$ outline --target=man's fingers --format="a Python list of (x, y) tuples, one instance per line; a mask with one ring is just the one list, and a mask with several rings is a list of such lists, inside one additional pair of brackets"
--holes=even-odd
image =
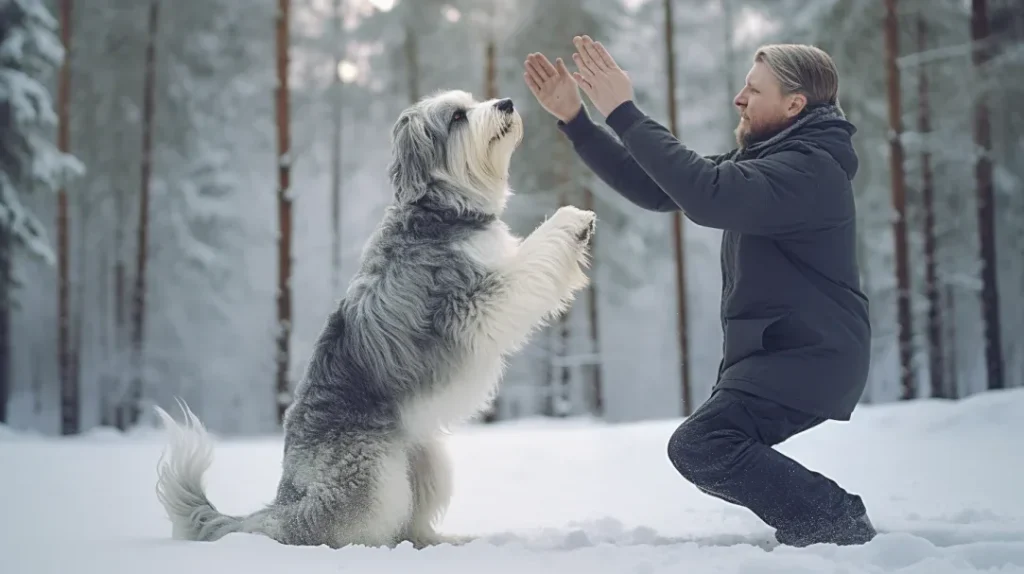
[(580, 86), (584, 92), (588, 97), (592, 99), (593, 93), (593, 86), (588, 79), (578, 72), (573, 72), (572, 76)]
[(595, 74), (595, 70), (588, 66), (584, 60), (579, 53), (574, 53), (572, 57), (579, 71), (588, 78), (592, 78)]
[(597, 64), (588, 52), (585, 45), (586, 43), (582, 37), (575, 37), (574, 42), (578, 52), (573, 56), (578, 65), (581, 58), (582, 61), (589, 70), (591, 74), (598, 72), (600, 69)]
[(543, 86), (547, 79), (549, 79), (547, 74), (542, 71), (540, 65), (534, 60), (528, 59), (525, 66), (526, 70), (538, 85), (539, 86)]
[(584, 36), (581, 43), (582, 47), (581, 51), (585, 56), (587, 63), (596, 70), (606, 71), (613, 66), (605, 61), (594, 41), (588, 36)]
[(610, 69), (614, 69), (618, 67), (617, 64), (607, 49), (599, 42), (593, 42), (592, 47), (598, 58)]
[(555, 63), (557, 72), (559, 76), (566, 78), (570, 78), (571, 76), (570, 72), (561, 57), (557, 58)]
[(537, 80), (543, 80), (545, 76), (541, 72), (540, 66), (533, 54), (529, 54), (524, 62), (524, 68), (532, 74), (536, 74)]
[(534, 53), (529, 56), (530, 58), (543, 73), (543, 77), (546, 79), (556, 75), (556, 71), (554, 67), (547, 58), (547, 57), (540, 53)]
[(540, 86), (532, 76), (529, 72), (524, 72), (523, 76), (526, 83), (534, 96), (539, 98), (540, 92)]
[(535, 54), (529, 54), (524, 62), (524, 68), (533, 75), (538, 82), (541, 83), (547, 78), (547, 74), (543, 72), (542, 67), (537, 59), (536, 60)]

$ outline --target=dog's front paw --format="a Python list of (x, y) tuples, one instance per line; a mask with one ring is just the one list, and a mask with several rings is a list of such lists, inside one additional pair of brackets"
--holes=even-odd
[(589, 247), (592, 242), (596, 228), (596, 215), (592, 212), (587, 211), (591, 216), (589, 223), (581, 230), (576, 235), (578, 241), (584, 246)]
[(585, 246), (589, 245), (593, 237), (596, 226), (596, 215), (593, 211), (583, 210), (571, 205), (567, 205), (558, 209), (552, 217), (552, 223), (554, 223), (560, 228), (570, 233), (581, 245)]
[(570, 294), (587, 286), (590, 281), (584, 270), (590, 263), (590, 249), (596, 227), (596, 214), (592, 211), (580, 209), (570, 205), (562, 207), (551, 218), (558, 228), (567, 242), (571, 259), (565, 271), (566, 286)]

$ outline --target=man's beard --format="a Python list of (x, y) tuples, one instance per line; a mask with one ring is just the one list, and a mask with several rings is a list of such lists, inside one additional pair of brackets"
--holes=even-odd
[(788, 120), (783, 117), (777, 117), (760, 126), (753, 126), (748, 118), (745, 127), (741, 117), (741, 119), (734, 131), (736, 142), (741, 151), (761, 141), (767, 140), (782, 131), (792, 123), (792, 120)]

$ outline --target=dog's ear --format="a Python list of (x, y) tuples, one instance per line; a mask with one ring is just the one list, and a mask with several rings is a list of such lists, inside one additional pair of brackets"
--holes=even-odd
[(430, 172), (435, 162), (435, 153), (434, 144), (428, 133), (424, 119), (416, 110), (408, 110), (400, 115), (392, 130), (392, 158), (388, 171), (397, 200), (402, 203), (410, 203), (422, 198), (426, 193), (430, 178)]

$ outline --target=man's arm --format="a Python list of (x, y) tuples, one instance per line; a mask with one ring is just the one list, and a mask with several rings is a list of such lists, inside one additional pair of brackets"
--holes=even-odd
[(633, 159), (629, 152), (609, 131), (594, 123), (588, 114), (585, 106), (581, 105), (578, 114), (566, 124), (559, 120), (557, 125), (570, 140), (577, 154), (596, 175), (621, 195), (639, 207), (652, 211), (664, 212), (677, 211), (681, 208), (665, 192)]
[(630, 100), (609, 113), (607, 123), (621, 139), (625, 149), (643, 172), (663, 190), (670, 199), (701, 225), (753, 234), (772, 234), (798, 230), (832, 215), (818, 211), (825, 207), (818, 200), (829, 193), (834, 184), (821, 180), (821, 174), (811, 172), (807, 154), (795, 150), (778, 152), (767, 158), (739, 162), (727, 161), (716, 163), (685, 147), (665, 128), (644, 114)]

